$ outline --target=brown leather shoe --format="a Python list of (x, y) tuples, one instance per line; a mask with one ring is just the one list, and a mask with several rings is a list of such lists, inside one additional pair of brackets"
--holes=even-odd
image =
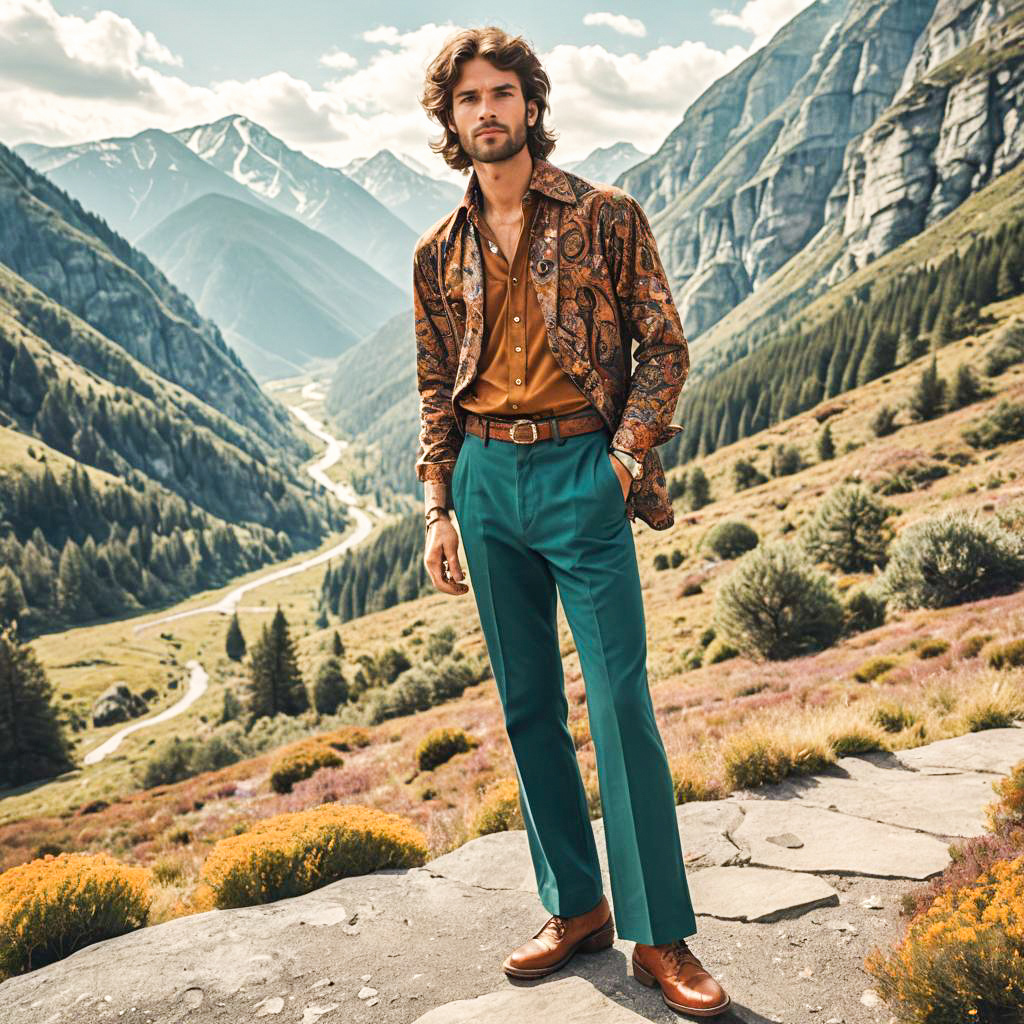
[(529, 978), (539, 977), (557, 970), (566, 964), (577, 951), (594, 952), (610, 947), (614, 940), (614, 926), (607, 897), (603, 895), (598, 904), (586, 913), (569, 917), (552, 915), (535, 935), (511, 953), (502, 964), (503, 969), (509, 976)]
[(701, 1017), (710, 1017), (725, 1012), (732, 1001), (721, 986), (703, 967), (683, 939), (657, 946), (636, 943), (632, 955), (634, 977), (648, 987), (659, 985), (665, 1004), (678, 1012)]

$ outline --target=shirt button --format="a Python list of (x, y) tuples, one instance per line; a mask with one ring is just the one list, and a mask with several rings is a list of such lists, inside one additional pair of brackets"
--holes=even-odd
[(516, 323), (520, 323), (520, 318), (518, 315), (513, 317), (513, 321)]
[(519, 283), (518, 282), (518, 279), (515, 277), (512, 278), (512, 283), (515, 284)]
[(521, 351), (521, 346), (515, 346), (515, 351), (517, 352)]
[(518, 385), (522, 384), (521, 383), (521, 379), (516, 377), (515, 382)]
[(512, 407), (513, 409), (517, 409), (518, 407), (519, 406), (515, 403), (512, 403)]

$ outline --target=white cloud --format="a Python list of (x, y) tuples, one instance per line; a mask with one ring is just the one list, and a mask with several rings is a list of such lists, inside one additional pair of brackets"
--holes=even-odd
[(584, 15), (583, 24), (589, 26), (602, 26), (610, 28), (614, 31), (624, 35), (639, 37), (645, 37), (647, 32), (646, 27), (641, 20), (623, 15), (606, 12), (592, 12)]
[[(330, 79), (317, 85), (284, 71), (193, 85), (155, 62), (179, 66), (181, 61), (127, 19), (103, 11), (88, 19), (58, 15), (49, 0), (0, 0), (0, 138), (9, 145), (28, 140), (55, 145), (133, 134), (149, 127), (171, 130), (216, 119), (230, 113), (243, 113), (312, 157), (332, 167), (387, 147), (410, 154), (439, 175), (464, 184), (465, 177), (450, 171), (428, 148), (428, 140), (439, 137), (440, 127), (427, 119), (419, 103), (426, 67), (458, 25), (429, 22), (407, 32), (381, 25), (362, 34), (380, 48), (358, 62), (336, 48), (320, 57), (320, 66), (331, 69)], [(539, 55), (552, 82), (550, 125), (559, 137), (554, 162), (583, 158), (594, 148), (625, 139), (650, 152), (658, 147), (699, 93), (749, 54), (739, 45), (723, 52), (699, 42), (685, 41), (639, 53), (613, 54), (600, 45), (559, 45)]]
[(402, 35), (396, 27), (382, 25), (373, 29), (365, 31), (361, 34), (361, 38), (368, 42), (376, 42), (385, 45), (400, 45), (403, 39)]
[(684, 111), (711, 83), (735, 67), (749, 52), (743, 47), (734, 47), (723, 53), (701, 42), (685, 41), (675, 46), (663, 45), (643, 53), (614, 54), (597, 45), (586, 46), (560, 45), (541, 56), (552, 84), (551, 103), (553, 118), (567, 160), (584, 155), (594, 148), (621, 140), (631, 141), (642, 150), (654, 151), (682, 118)]
[(358, 63), (357, 59), (349, 53), (336, 49), (322, 55), (318, 61), (322, 65), (337, 70), (347, 70), (356, 67)]
[(141, 31), (128, 19), (109, 11), (100, 11), (90, 18), (59, 15), (48, 0), (5, 0), (0, 6), (0, 80), (23, 86), (35, 86), (50, 93), (122, 100), (138, 94), (152, 94), (154, 83), (164, 75), (145, 65), (144, 61), (167, 66), (182, 66), (181, 58), (173, 54), (150, 33)]
[(780, 28), (812, 3), (814, 0), (748, 0), (738, 13), (720, 9), (713, 9), (711, 15), (714, 23), (724, 26), (737, 28), (750, 33), (754, 36), (751, 52), (766, 44)]

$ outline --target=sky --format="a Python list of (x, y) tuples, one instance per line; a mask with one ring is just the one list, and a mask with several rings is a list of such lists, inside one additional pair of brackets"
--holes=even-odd
[(567, 163), (617, 141), (629, 141), (645, 152), (654, 152), (682, 117), (687, 107), (713, 82), (759, 48), (812, 0), (657, 0), (606, 7), (603, 0), (520, 0), (519, 4), (376, 2), (293, 0), (288, 3), (235, 0), (112, 0), (108, 5), (51, 0), (0, 0), (0, 141), (9, 146), (28, 141), (55, 146), (134, 134), (148, 128), (175, 130), (240, 112), (328, 167), (387, 148), (413, 156), (438, 177), (465, 182), (427, 147), (442, 132), (419, 105), (424, 71), (449, 34), (461, 28), (494, 24), (527, 38), (552, 81), (547, 125), (559, 136), (551, 161)]

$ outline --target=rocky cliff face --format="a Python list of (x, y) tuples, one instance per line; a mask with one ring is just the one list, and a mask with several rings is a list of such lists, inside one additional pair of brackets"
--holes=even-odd
[(1017, 164), (1024, 152), (1024, 5), (1017, 4), (1017, 17), (1007, 16), (1006, 5), (988, 0), (946, 0), (937, 4), (932, 17), (918, 40), (896, 99), (875, 124), (848, 148), (841, 176), (829, 200), (829, 215), (841, 221), (844, 240), (843, 250), (827, 278), (832, 284), (946, 216), (972, 194)]
[(946, 215), (974, 191), (1018, 161), (1022, 150), (1020, 58), (1015, 34), (1021, 31), (1021, 0), (819, 0), (779, 32), (768, 45), (714, 85), (691, 108), (658, 153), (618, 179), (649, 211), (687, 332), (692, 338), (711, 326), (806, 246), (823, 227), (841, 227), (843, 242), (838, 261), (823, 270), (835, 281)]

